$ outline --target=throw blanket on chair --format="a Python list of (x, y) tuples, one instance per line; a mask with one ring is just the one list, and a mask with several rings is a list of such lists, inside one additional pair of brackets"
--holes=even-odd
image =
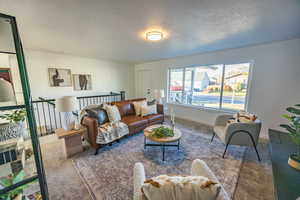
[(201, 176), (175, 176), (161, 175), (148, 180), (146, 180), (142, 186), (142, 191), (146, 197), (147, 200), (207, 200), (215, 200), (217, 197), (220, 190), (220, 185), (212, 181), (205, 177)]

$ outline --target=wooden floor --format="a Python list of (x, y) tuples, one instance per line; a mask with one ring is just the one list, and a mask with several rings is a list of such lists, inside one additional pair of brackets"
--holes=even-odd
[[(55, 135), (52, 135), (41, 138), (41, 145), (46, 171), (48, 186), (50, 195), (50, 199), (73, 199), (71, 200), (91, 199), (89, 193), (84, 184), (79, 177), (76, 171), (73, 167), (71, 159), (65, 160), (62, 153), (61, 141), (57, 139)], [(273, 192), (272, 175), (272, 170), (270, 162), (270, 158), (267, 141), (263, 140), (258, 147), (258, 150), (262, 158), (262, 162), (258, 162), (254, 149), (250, 148), (246, 150), (244, 161), (242, 165), (238, 182), (234, 197), (235, 200), (274, 200)], [(200, 125), (188, 121), (182, 120), (176, 122), (181, 124), (180, 125), (195, 129), (198, 129)], [(228, 152), (230, 154), (230, 148)]]

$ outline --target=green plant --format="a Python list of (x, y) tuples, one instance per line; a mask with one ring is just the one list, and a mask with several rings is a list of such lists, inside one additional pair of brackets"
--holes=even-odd
[[(19, 182), (23, 180), (25, 176), (24, 170), (22, 170), (16, 175), (10, 175), (4, 178), (1, 178), (0, 181), (0, 185), (5, 188), (6, 187), (10, 186)], [(23, 190), (27, 187), (29, 186), (27, 184), (18, 187), (4, 194), (2, 194), (0, 195), (0, 199), (11, 200), (20, 194), (22, 194)]]
[[(289, 107), (285, 110), (292, 114), (285, 114), (281, 116), (288, 120), (289, 120), (290, 123), (288, 124), (281, 124), (280, 127), (284, 128), (288, 131), (290, 136), (292, 140), (298, 147), (298, 152), (296, 156), (296, 159), (300, 161), (300, 109), (293, 107)], [(296, 107), (300, 107), (300, 104), (297, 104)]]
[(173, 137), (174, 135), (174, 131), (170, 128), (162, 126), (159, 126), (161, 127), (155, 128), (151, 131), (153, 131), (152, 136), (159, 138), (168, 137)]
[(22, 121), (24, 121), (26, 117), (26, 113), (25, 109), (19, 109), (21, 110), (16, 110), (9, 114), (6, 114), (0, 115), (0, 118), (3, 119), (7, 120), (11, 123), (16, 123)]

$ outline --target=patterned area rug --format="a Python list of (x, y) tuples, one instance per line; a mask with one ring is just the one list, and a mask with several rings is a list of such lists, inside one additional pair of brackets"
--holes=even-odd
[[(179, 152), (176, 147), (170, 147), (166, 148), (165, 161), (162, 161), (162, 150), (158, 147), (148, 147), (144, 151), (144, 137), (142, 133), (122, 139), (120, 143), (116, 143), (111, 146), (107, 146), (101, 149), (98, 155), (94, 155), (92, 150), (84, 152), (78, 155), (74, 158), (73, 163), (79, 174), (89, 190), (94, 199), (101, 200), (131, 200), (133, 197), (133, 167), (136, 162), (141, 162), (145, 165), (146, 177), (148, 178), (162, 174), (179, 174), (186, 175), (190, 174), (191, 164), (193, 160), (198, 158), (204, 160), (215, 174), (224, 187), (230, 197), (233, 197), (238, 179), (240, 169), (243, 159), (245, 151), (245, 147), (229, 146), (225, 159), (221, 158), (223, 152), (225, 147), (217, 138), (210, 144), (211, 135), (195, 130), (179, 127), (183, 134), (181, 141)], [(223, 192), (220, 199), (226, 199)]]

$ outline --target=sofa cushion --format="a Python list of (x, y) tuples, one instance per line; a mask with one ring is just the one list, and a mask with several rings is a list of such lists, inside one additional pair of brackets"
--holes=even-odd
[(162, 114), (152, 114), (144, 117), (143, 118), (147, 119), (149, 124), (157, 121), (163, 121), (164, 117)]
[(148, 121), (147, 119), (142, 117), (133, 115), (131, 115), (123, 117), (121, 121), (122, 121), (129, 126), (140, 126), (147, 125)]
[(130, 134), (136, 133), (141, 131), (145, 129), (148, 124), (148, 120), (144, 118), (138, 116), (132, 115), (128, 115), (130, 116), (126, 116), (122, 118), (122, 122), (123, 122), (128, 125), (129, 130)]
[(112, 103), (118, 107), (121, 117), (128, 115), (134, 115), (135, 113), (134, 107), (132, 103), (130, 102), (132, 101), (120, 101), (122, 102), (118, 102)]

